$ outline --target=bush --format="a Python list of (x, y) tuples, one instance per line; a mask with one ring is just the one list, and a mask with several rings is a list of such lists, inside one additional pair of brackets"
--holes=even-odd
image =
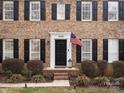
[(44, 70), (43, 75), (47, 81), (52, 81), (54, 78), (54, 72), (52, 71), (45, 71)]
[(30, 60), (32, 61), (28, 61), (27, 66), (28, 70), (30, 70), (31, 71), (33, 75), (40, 74), (42, 73), (43, 67), (43, 62), (38, 60)]
[(106, 77), (97, 77), (93, 79), (92, 83), (93, 85), (102, 86), (110, 85), (110, 80)]
[(107, 63), (108, 65), (107, 61), (100, 60), (96, 62), (98, 63), (97, 64), (99, 69), (99, 76), (104, 76), (105, 75), (105, 71), (107, 67)]
[(83, 86), (88, 87), (91, 83), (90, 78), (86, 77), (88, 76), (82, 75), (80, 76), (78, 76), (75, 81), (76, 86)]
[(24, 82), (25, 79), (24, 78), (21, 74), (14, 74), (6, 81), (9, 83), (20, 83)]
[(45, 78), (41, 75), (34, 75), (31, 80), (32, 82), (36, 83), (41, 82), (45, 82)]
[(9, 78), (12, 76), (12, 72), (8, 70), (7, 72), (6, 70), (4, 74)]
[(2, 68), (4, 71), (5, 72), (11, 71), (12, 73), (19, 74), (21, 73), (23, 68), (24, 68), (24, 61), (20, 59), (7, 59), (3, 61), (2, 64)]
[(87, 60), (85, 62), (84, 60), (81, 64), (81, 73), (84, 74), (89, 77), (92, 78), (98, 75), (98, 67), (96, 62)]
[(26, 69), (22, 71), (22, 75), (25, 76), (27, 81), (31, 80), (32, 76), (32, 71)]
[(116, 61), (112, 63), (113, 69), (114, 67), (113, 73), (113, 77), (117, 78), (120, 77), (124, 76), (124, 62), (120, 61)]
[(120, 87), (124, 87), (124, 77), (121, 77), (118, 79)]
[(113, 68), (112, 63), (108, 63), (106, 68), (105, 71), (105, 76), (110, 77), (112, 77), (113, 73)]

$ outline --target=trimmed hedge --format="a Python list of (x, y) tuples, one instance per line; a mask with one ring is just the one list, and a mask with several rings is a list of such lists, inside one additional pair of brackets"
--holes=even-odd
[(124, 76), (124, 62), (122, 61), (116, 61), (112, 63), (112, 65), (114, 70), (113, 71), (113, 75), (112, 76), (116, 78)]
[(81, 63), (81, 73), (86, 75), (87, 76), (91, 78), (98, 76), (98, 74), (99, 70), (96, 62), (94, 61), (87, 60), (82, 62)]
[(42, 74), (43, 70), (43, 62), (39, 60), (30, 60), (32, 61), (28, 61), (27, 66), (28, 70), (32, 72), (33, 75)]
[(6, 72), (11, 72), (15, 74), (20, 74), (22, 71), (24, 67), (24, 61), (20, 59), (7, 59), (3, 61), (2, 64), (2, 68), (6, 74)]
[(107, 63), (107, 61), (100, 60), (96, 62), (98, 63), (97, 64), (99, 69), (99, 76), (104, 76), (105, 75), (105, 71), (107, 68), (108, 61)]

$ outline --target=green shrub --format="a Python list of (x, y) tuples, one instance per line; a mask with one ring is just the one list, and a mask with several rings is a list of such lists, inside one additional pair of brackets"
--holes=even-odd
[(11, 71), (12, 73), (19, 74), (21, 73), (23, 68), (24, 68), (24, 61), (20, 59), (7, 59), (3, 61), (2, 64), (2, 68), (4, 71), (5, 72)]
[(112, 63), (114, 69), (113, 72), (113, 77), (117, 78), (120, 77), (124, 76), (124, 62), (122, 61), (116, 61)]
[(20, 83), (24, 82), (25, 78), (20, 74), (14, 74), (6, 81), (9, 83)]
[(93, 79), (92, 84), (94, 85), (101, 86), (105, 86), (109, 84), (110, 84), (110, 80), (106, 77), (97, 77)]
[(98, 63), (97, 64), (99, 69), (99, 76), (104, 76), (105, 75), (105, 71), (107, 67), (107, 63), (108, 65), (107, 61), (100, 60), (96, 62)]
[(32, 72), (33, 75), (40, 74), (42, 73), (43, 69), (43, 62), (38, 60), (30, 60), (32, 61), (28, 61), (27, 66), (28, 70)]
[(97, 63), (93, 61), (86, 60), (86, 61), (81, 62), (81, 73), (84, 74), (89, 77), (92, 78), (98, 75), (98, 71), (99, 73)]
[(31, 80), (33, 73), (32, 75), (32, 71), (26, 69), (22, 71), (22, 75), (25, 76), (27, 81)]
[(37, 83), (41, 82), (45, 82), (45, 78), (41, 75), (34, 75), (31, 80), (32, 82)]
[(4, 73), (9, 79), (12, 75), (12, 72), (8, 70), (9, 71), (5, 71)]
[(120, 87), (124, 87), (124, 77), (121, 77), (118, 79)]
[(83, 75), (79, 76), (78, 76), (75, 81), (76, 86), (81, 86), (88, 87), (91, 83), (90, 77), (89, 79), (87, 76)]
[(54, 72), (48, 71), (46, 72), (44, 71), (43, 75), (47, 81), (52, 81), (54, 78)]

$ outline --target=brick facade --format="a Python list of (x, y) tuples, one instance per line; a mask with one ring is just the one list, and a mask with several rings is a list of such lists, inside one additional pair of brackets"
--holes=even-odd
[[(84, 38), (93, 39), (97, 39), (98, 41), (98, 54), (97, 56), (98, 60), (102, 60), (103, 58), (103, 39), (113, 38), (120, 39), (124, 39), (124, 22), (122, 21), (108, 22), (110, 21), (103, 21), (103, 0), (97, 0), (98, 2), (98, 20), (96, 21), (91, 21), (87, 22), (79, 21), (76, 20), (76, 0), (62, 0), (65, 2), (63, 3), (71, 4), (71, 13), (70, 20), (52, 20), (51, 17), (51, 4), (54, 3), (62, 1), (60, 0), (46, 0), (46, 20), (44, 21), (33, 22), (31, 21), (25, 21), (24, 18), (24, 0), (19, 0), (19, 20), (15, 21), (1, 21), (0, 19), (0, 38), (5, 39), (9, 38), (11, 39), (15, 39), (13, 38), (19, 39), (19, 58), (22, 59), (24, 58), (24, 39), (28, 39), (35, 38), (42, 39), (42, 38), (46, 40), (46, 63), (43, 65), (48, 66), (50, 65), (50, 33), (48, 32), (74, 32), (77, 36), (78, 37), (83, 39)], [(76, 62), (76, 46), (73, 45), (72, 48), (72, 56), (74, 63), (75, 66)]]

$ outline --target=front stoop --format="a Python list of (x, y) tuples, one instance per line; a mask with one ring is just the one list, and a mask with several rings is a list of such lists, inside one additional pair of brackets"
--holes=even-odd
[(48, 76), (53, 75), (53, 79), (56, 80), (69, 80), (69, 77), (70, 75), (75, 76), (76, 74), (76, 77), (79, 73), (79, 69), (77, 68), (72, 67), (74, 68), (50, 68), (48, 67), (43, 69), (43, 73)]
[(69, 79), (68, 74), (67, 72), (54, 72), (54, 80), (68, 80)]

